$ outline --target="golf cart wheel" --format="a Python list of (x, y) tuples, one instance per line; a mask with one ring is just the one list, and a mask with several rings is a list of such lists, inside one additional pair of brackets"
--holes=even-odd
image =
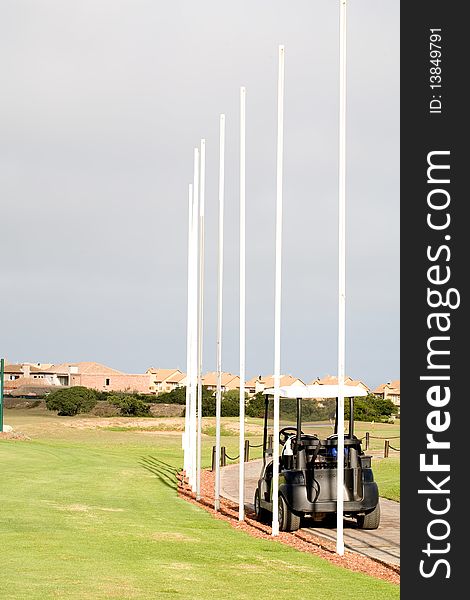
[(282, 495), (279, 495), (279, 529), (282, 531), (290, 532), (299, 530), (300, 525), (300, 517), (292, 513)]
[(358, 528), (363, 529), (369, 530), (378, 529), (380, 522), (380, 504), (378, 503), (374, 509), (370, 512), (364, 515), (357, 515), (357, 522)]
[(266, 509), (262, 508), (260, 504), (260, 495), (258, 487), (255, 492), (254, 501), (254, 508), (256, 519), (261, 522), (267, 521), (269, 513)]

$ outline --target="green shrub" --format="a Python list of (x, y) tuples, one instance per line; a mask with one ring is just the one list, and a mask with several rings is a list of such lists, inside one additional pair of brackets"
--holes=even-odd
[(122, 415), (140, 417), (151, 416), (149, 404), (132, 394), (118, 393), (113, 394), (109, 394), (106, 401), (120, 408)]
[(263, 392), (259, 392), (250, 398), (247, 404), (246, 409), (246, 415), (250, 417), (259, 418), (264, 418), (265, 410), (265, 398)]
[[(156, 403), (186, 405), (186, 387), (181, 387), (173, 390), (171, 392), (160, 394), (156, 397), (154, 397), (153, 402)], [(202, 386), (202, 416), (206, 417), (209, 416), (215, 416), (215, 393), (207, 389), (207, 386)]]
[(180, 387), (176, 388), (170, 392), (164, 393), (157, 396), (153, 396), (151, 402), (155, 403), (174, 404), (185, 405), (186, 401), (186, 387)]
[[(356, 397), (354, 400), (354, 419), (359, 421), (389, 422), (391, 415), (396, 411), (396, 407), (391, 400), (382, 398), (374, 395), (375, 394), (369, 394), (365, 397)], [(349, 419), (349, 402), (345, 402), (345, 418)]]
[[(304, 399), (302, 402), (302, 418), (303, 422), (316, 421), (325, 421), (335, 417), (335, 399), (322, 399), (320, 402), (312, 399)], [(264, 418), (265, 410), (265, 395), (261, 392), (258, 393), (249, 399), (246, 410), (247, 416), (258, 418)], [(292, 422), (296, 419), (297, 405), (297, 400), (283, 398), (280, 404), (280, 414), (281, 418)], [(268, 417), (273, 419), (273, 398), (269, 398)]]
[[(239, 417), (240, 399), (240, 392), (237, 388), (233, 390), (229, 390), (223, 393), (221, 407), (221, 413), (223, 417)], [(249, 394), (245, 393), (245, 413), (247, 409), (248, 395)]]
[(63, 416), (73, 416), (79, 413), (85, 413), (93, 409), (97, 402), (97, 395), (94, 390), (79, 386), (57, 390), (48, 395), (46, 401), (46, 405), (49, 410), (58, 411), (58, 415)]

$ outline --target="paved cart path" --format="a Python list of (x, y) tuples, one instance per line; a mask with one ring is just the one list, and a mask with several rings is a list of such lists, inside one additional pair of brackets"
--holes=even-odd
[[(378, 530), (363, 530), (357, 529), (355, 521), (345, 518), (344, 523), (344, 539), (346, 547), (357, 552), (395, 566), (399, 566), (400, 562), (400, 504), (382, 497), (380, 501), (381, 509), (381, 522)], [(221, 496), (238, 503), (238, 463), (221, 469)], [(255, 460), (245, 464), (245, 504), (248, 508), (253, 509), (253, 499), (262, 464), (262, 460)], [(336, 541), (336, 529), (317, 526), (302, 527), (304, 533), (312, 532), (331, 541)]]

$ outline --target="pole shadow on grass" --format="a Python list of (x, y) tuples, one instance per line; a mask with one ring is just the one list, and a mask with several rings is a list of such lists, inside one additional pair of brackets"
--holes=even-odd
[(163, 484), (172, 489), (176, 489), (177, 485), (177, 469), (171, 465), (153, 456), (146, 456), (140, 458), (139, 464), (145, 469), (156, 476)]

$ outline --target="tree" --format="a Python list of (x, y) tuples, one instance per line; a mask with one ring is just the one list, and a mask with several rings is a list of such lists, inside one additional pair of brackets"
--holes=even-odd
[(152, 401), (155, 403), (174, 404), (185, 405), (186, 401), (186, 387), (178, 387), (169, 392), (164, 393), (154, 397)]
[(247, 404), (246, 409), (246, 415), (250, 417), (259, 418), (264, 418), (265, 410), (265, 395), (261, 392), (259, 392), (250, 398)]
[(134, 416), (139, 417), (150, 416), (150, 405), (134, 395), (123, 393), (119, 394), (110, 394), (108, 397), (108, 402), (120, 408), (122, 414), (128, 416)]
[[(397, 409), (391, 400), (382, 398), (373, 394), (369, 394), (365, 397), (356, 397), (354, 400), (354, 419), (358, 421), (366, 421), (387, 422), (391, 416)], [(345, 403), (345, 418), (349, 419), (349, 403)]]
[[(240, 414), (240, 389), (234, 389), (225, 391), (222, 396), (221, 409), (221, 415), (225, 417), (238, 417)], [(245, 391), (245, 406), (248, 399), (248, 395)]]
[(46, 399), (46, 405), (49, 410), (58, 411), (58, 415), (63, 416), (73, 416), (77, 414), (89, 412), (97, 404), (97, 396), (94, 390), (81, 386), (57, 390), (51, 393)]
[[(154, 397), (153, 402), (158, 403), (185, 405), (186, 401), (186, 387), (179, 387), (170, 392), (164, 393)], [(214, 392), (208, 390), (206, 386), (202, 386), (202, 416), (215, 416), (215, 399)]]

